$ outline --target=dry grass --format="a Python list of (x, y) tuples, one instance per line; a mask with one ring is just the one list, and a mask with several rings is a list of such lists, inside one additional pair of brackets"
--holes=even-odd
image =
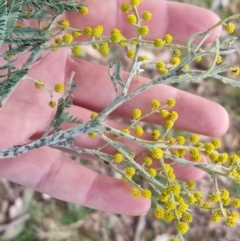
[[(150, 211), (146, 216), (138, 217), (133, 217), (123, 216), (101, 212), (65, 202), (59, 201), (0, 178), (0, 240), (31, 241), (40, 240), (59, 241), (57, 240), (70, 241), (83, 241), (87, 240), (102, 241), (151, 241), (169, 241), (170, 237), (176, 232), (174, 225), (156, 220)], [(177, 87), (215, 101), (221, 104), (228, 110), (230, 117), (231, 125), (227, 133), (222, 139), (223, 144), (222, 151), (226, 151), (231, 153), (239, 149), (240, 137), (240, 90), (215, 81), (209, 80)], [(210, 222), (209, 213), (195, 209), (192, 213), (195, 218), (192, 227), (187, 236), (187, 240), (192, 241), (240, 241), (240, 235), (239, 222), (234, 229), (227, 228), (223, 225), (219, 224), (217, 225)], [(240, 9), (240, 0), (217, 0), (213, 1), (209, 0), (202, 1), (194, 0), (183, 0), (183, 2), (193, 3), (199, 5), (212, 9), (222, 17), (238, 13)], [(210, 178), (207, 175), (202, 181), (198, 183), (198, 188), (205, 192), (213, 190), (213, 186)], [(87, 162), (90, 167), (98, 171), (113, 175), (112, 171), (102, 165), (98, 165)], [(239, 196), (240, 192), (237, 187), (221, 179), (222, 185), (228, 186), (235, 196)], [(101, 59), (96, 55), (90, 53), (85, 58), (100, 62), (103, 64), (108, 64), (108, 58)], [(239, 65), (239, 52), (228, 58), (235, 65)], [(145, 69), (148, 76), (152, 77), (156, 74), (153, 69)], [(203, 63), (198, 65), (200, 69), (205, 67), (208, 62), (207, 58)], [(123, 65), (127, 70), (129, 62), (123, 58)], [(146, 49), (146, 53), (151, 54), (152, 49)], [(116, 47), (115, 52), (123, 51)], [(202, 136), (203, 141), (209, 138)], [(238, 26), (236, 33), (240, 33)], [(237, 42), (237, 47), (239, 48), (240, 42)]]

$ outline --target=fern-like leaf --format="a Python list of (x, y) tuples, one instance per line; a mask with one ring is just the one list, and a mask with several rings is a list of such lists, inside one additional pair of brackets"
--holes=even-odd
[(9, 97), (11, 93), (12, 93), (14, 89), (23, 77), (27, 74), (28, 70), (29, 69), (22, 69), (18, 71), (17, 71), (10, 76), (10, 77), (1, 82), (0, 83), (0, 98), (3, 105)]
[(14, 28), (15, 24), (18, 19), (18, 17), (20, 13), (23, 2), (23, 0), (12, 0), (10, 5), (9, 8), (7, 21), (6, 26), (6, 37), (8, 37), (11, 33)]
[(7, 15), (7, 1), (5, 0), (0, 0), (0, 47), (1, 47), (3, 43), (5, 38), (6, 38), (6, 31)]

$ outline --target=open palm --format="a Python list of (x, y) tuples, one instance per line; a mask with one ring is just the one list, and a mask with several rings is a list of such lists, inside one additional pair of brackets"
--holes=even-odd
[[(150, 204), (148, 200), (135, 199), (129, 194), (130, 186), (120, 180), (99, 174), (75, 162), (63, 153), (49, 147), (43, 147), (18, 157), (0, 160), (0, 176), (12, 181), (48, 194), (59, 199), (106, 211), (134, 215), (144, 214), (148, 209)], [(50, 51), (45, 54), (43, 59), (32, 67), (28, 75), (37, 79), (43, 79), (48, 86), (52, 87), (57, 83), (64, 83), (74, 70), (75, 74), (74, 79), (77, 83), (77, 88), (74, 94), (74, 104), (71, 108), (70, 113), (86, 122), (93, 111), (100, 112), (114, 100), (115, 94), (108, 76), (108, 68), (97, 64), (78, 59), (69, 55), (69, 49), (60, 49), (55, 53)], [(175, 127), (185, 130), (210, 136), (221, 136), (226, 130), (228, 126), (228, 116), (226, 112), (220, 105), (165, 85), (159, 85), (146, 91), (117, 109), (113, 114), (120, 117), (131, 118), (131, 111), (135, 108), (140, 108), (147, 113), (150, 100), (157, 99), (164, 103), (167, 98), (175, 98), (177, 102), (176, 110), (181, 117), (176, 123)], [(54, 111), (48, 106), (49, 94), (42, 90), (36, 90), (32, 82), (22, 81), (12, 95), (2, 111), (0, 117), (0, 148), (4, 149), (11, 146), (24, 144), (41, 136), (49, 124)], [(218, 21), (217, 16), (207, 10), (184, 4), (155, 0), (144, 0), (139, 9), (152, 11), (153, 17), (149, 24), (150, 32), (148, 36), (151, 40), (167, 33), (173, 34), (175, 42), (184, 43), (192, 33), (206, 29)], [(134, 28), (126, 24), (125, 16), (118, 10), (123, 1), (103, 0), (99, 1), (89, 0), (87, 4), (90, 10), (89, 15), (81, 17), (77, 14), (69, 14), (65, 16), (70, 22), (72, 27), (81, 29), (86, 26), (95, 26), (99, 24), (104, 25), (104, 34), (106, 35), (115, 27), (119, 28), (127, 38), (133, 36)], [(201, 171), (188, 167), (175, 166), (176, 175), (183, 180), (197, 180), (203, 176)], [(77, 143), (81, 146), (92, 148), (100, 144), (101, 140), (97, 138), (92, 139), (78, 136)], [(133, 81), (131, 89), (136, 88), (149, 80), (145, 78), (140, 78), (139, 82)], [(161, 124), (158, 117), (153, 115), (145, 120), (150, 123)], [(220, 29), (216, 29), (209, 38), (209, 42), (220, 34)], [(122, 124), (108, 120), (114, 126), (121, 127)], [(141, 152), (141, 149), (133, 146), (136, 152)], [(123, 79), (128, 73), (122, 73)], [(110, 148), (105, 150), (111, 152)]]

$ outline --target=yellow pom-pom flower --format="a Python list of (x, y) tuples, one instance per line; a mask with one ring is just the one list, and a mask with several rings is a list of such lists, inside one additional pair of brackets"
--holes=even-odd
[(142, 127), (138, 126), (136, 128), (135, 126), (134, 133), (138, 136), (139, 136), (143, 135), (144, 131)]
[(129, 14), (127, 17), (127, 22), (130, 24), (135, 24), (137, 21), (137, 19), (136, 15), (132, 14)]
[(230, 34), (234, 32), (235, 28), (235, 25), (232, 23), (230, 22), (229, 21), (225, 27), (226, 32)]
[(166, 104), (168, 105), (166, 106), (173, 107), (176, 105), (176, 101), (172, 98), (170, 98), (168, 99)]
[(171, 238), (170, 241), (179, 241), (179, 239), (177, 238)]
[(99, 51), (102, 55), (106, 56), (105, 55), (109, 54), (110, 50), (108, 43), (100, 43), (99, 46)]
[(221, 141), (219, 139), (215, 139), (210, 143), (212, 143), (215, 149), (222, 147), (221, 146)]
[(145, 21), (149, 21), (152, 17), (152, 13), (149, 11), (144, 11), (142, 15), (142, 19), (147, 20)]
[(129, 135), (130, 134), (130, 130), (127, 128), (125, 128), (121, 131), (124, 133)]
[(170, 59), (170, 63), (173, 65), (171, 66), (178, 66), (179, 65), (181, 61), (179, 57), (173, 57)]
[(157, 174), (157, 173), (156, 169), (152, 168), (151, 168), (149, 169), (148, 169), (147, 173), (148, 171), (148, 173), (151, 177), (155, 177)]
[(90, 138), (95, 138), (97, 136), (97, 132), (89, 132), (88, 135)]
[(132, 113), (132, 115), (135, 120), (139, 119), (142, 115), (142, 113), (140, 109), (134, 109)]
[(58, 45), (62, 44), (62, 41), (64, 41), (60, 38), (55, 38), (54, 43), (55, 41), (56, 45)]
[(150, 199), (152, 195), (151, 191), (148, 189), (143, 189), (142, 192), (142, 197), (146, 199)]
[(163, 39), (158, 38), (156, 39), (155, 39), (153, 43), (154, 47), (159, 48), (163, 47), (165, 43)]
[(144, 165), (147, 166), (151, 166), (152, 164), (152, 159), (150, 157), (146, 157), (144, 160)]
[(165, 126), (167, 129), (171, 129), (174, 125), (174, 121), (170, 120), (166, 120), (165, 125)]
[(130, 48), (127, 52), (126, 56), (130, 59), (133, 59), (135, 54), (135, 51), (131, 49)]
[(187, 181), (186, 185), (189, 190), (190, 190), (194, 189), (195, 185), (195, 182), (190, 180), (188, 181)]
[(232, 70), (230, 71), (233, 76), (238, 76), (240, 73), (240, 68), (236, 66), (230, 69)]
[(146, 55), (142, 55), (144, 56), (139, 56), (139, 61), (149, 60), (149, 57)]
[[(52, 53), (53, 52), (57, 52), (58, 50), (58, 48), (51, 48)], [(54, 47), (58, 45), (55, 43), (53, 43), (49, 46)]]
[(163, 208), (159, 207), (157, 207), (154, 212), (155, 217), (158, 219), (163, 219), (165, 215), (165, 210)]
[(52, 108), (53, 108), (57, 105), (56, 101), (51, 101), (47, 104)]
[(213, 144), (211, 143), (206, 143), (205, 146), (205, 152), (207, 153), (212, 152), (215, 148)]
[(127, 3), (123, 3), (121, 6), (121, 10), (123, 13), (127, 13), (130, 9), (130, 5)]
[(142, 0), (130, 0), (130, 4), (135, 7), (139, 6)]
[(97, 38), (99, 38), (103, 32), (103, 26), (99, 25), (97, 25), (97, 26), (93, 28), (92, 33), (92, 35), (96, 37)]
[(190, 142), (194, 144), (196, 144), (199, 140), (199, 136), (196, 134), (192, 134), (190, 137)]
[(184, 156), (186, 153), (186, 149), (181, 149), (180, 147), (177, 151), (179, 155), (180, 156)]
[(54, 87), (54, 91), (57, 93), (62, 93), (64, 90), (65, 89), (64, 84), (60, 83), (56, 84)]
[(219, 201), (220, 201), (220, 197), (218, 193), (212, 193), (211, 195), (210, 193), (209, 199), (211, 202), (216, 203)]
[(139, 27), (138, 30), (138, 34), (144, 36), (148, 34), (149, 33), (149, 29), (148, 26), (144, 25), (143, 25)]
[(177, 226), (177, 229), (179, 233), (184, 234), (189, 230), (189, 225), (187, 223), (183, 222), (179, 222)]
[(166, 34), (163, 38), (163, 41), (164, 39), (165, 43), (170, 44), (171, 43), (173, 39), (172, 35), (168, 34)]
[(209, 158), (212, 162), (213, 163), (217, 164), (215, 163), (217, 163), (219, 154), (215, 152), (213, 152), (208, 155)]
[(95, 112), (93, 112), (90, 116), (91, 119), (95, 119), (93, 118), (97, 117), (98, 114)]
[(82, 15), (87, 15), (89, 11), (87, 7), (85, 6), (83, 6), (79, 9), (79, 13)]
[(170, 186), (170, 191), (176, 196), (180, 194), (181, 189), (181, 185), (177, 183), (173, 184)]
[(225, 222), (227, 226), (231, 227), (235, 226), (236, 223), (238, 219), (238, 213), (233, 211), (231, 211), (227, 218)]
[(134, 197), (139, 197), (141, 193), (140, 189), (136, 187), (133, 187), (131, 190), (131, 195)]
[(73, 40), (73, 36), (70, 34), (64, 34), (62, 38), (62, 41), (66, 44), (68, 44), (72, 42)]
[(156, 159), (159, 159), (163, 157), (163, 151), (159, 148), (154, 148), (151, 152), (151, 156)]
[(160, 102), (157, 100), (152, 100), (151, 103), (151, 109), (153, 110), (157, 110), (160, 106)]
[(82, 50), (81, 46), (77, 45), (76, 45), (72, 47), (71, 50), (72, 54), (76, 56), (77, 56), (81, 55), (82, 51)]
[(173, 53), (174, 55), (174, 57), (180, 57), (181, 55), (181, 50), (179, 49), (174, 49)]
[(167, 117), (168, 120), (176, 121), (179, 117), (178, 113), (176, 111), (172, 111), (172, 113), (171, 111)]
[(44, 87), (44, 81), (41, 79), (39, 79), (37, 83), (36, 81), (34, 85), (35, 85), (35, 88), (39, 89), (43, 89)]
[(222, 56), (219, 55), (217, 58), (217, 59), (216, 63), (219, 64), (222, 62)]
[(201, 62), (202, 58), (201, 56), (198, 57), (194, 60), (197, 62)]
[(177, 136), (176, 141), (177, 139), (178, 144), (183, 145), (185, 144), (185, 140), (184, 136)]
[(190, 154), (193, 160), (197, 162), (201, 161), (201, 154), (200, 154), (198, 149), (196, 148), (191, 148), (190, 150)]
[(124, 160), (124, 156), (120, 153), (116, 153), (113, 157), (115, 163), (120, 163)]
[(113, 43), (118, 43), (122, 40), (123, 36), (119, 29), (115, 28), (111, 31), (111, 33), (110, 38)]
[(163, 109), (159, 112), (161, 117), (163, 118), (167, 118), (170, 113), (167, 111), (167, 110)]
[(222, 153), (218, 155), (218, 160), (217, 158), (218, 163), (223, 164), (227, 162), (228, 160), (228, 154), (226, 153)]
[(77, 38), (81, 36), (81, 32), (79, 31), (73, 31), (72, 34), (73, 38)]
[(213, 212), (211, 216), (211, 220), (216, 223), (220, 222), (222, 217), (221, 214), (222, 213), (217, 212)]
[(165, 63), (162, 61), (158, 61), (155, 66), (157, 67), (155, 68), (159, 71), (160, 71), (165, 68)]
[(59, 24), (65, 28), (70, 26), (70, 22), (66, 19), (62, 19), (64, 20), (61, 20)]
[(131, 178), (135, 175), (136, 171), (135, 168), (131, 167), (127, 167), (129, 168), (126, 168), (125, 173), (129, 178)]
[(90, 37), (91, 35), (92, 37), (93, 29), (92, 28), (87, 26), (87, 27), (84, 28), (82, 32), (83, 32), (83, 34)]
[(159, 130), (157, 129), (155, 129), (153, 130), (151, 135), (153, 140), (158, 140), (161, 134)]
[(174, 144), (176, 140), (174, 139), (176, 138), (171, 137), (167, 137), (168, 144), (172, 145), (173, 144)]
[(234, 208), (240, 208), (240, 199), (238, 198), (236, 198), (232, 200), (232, 204)]

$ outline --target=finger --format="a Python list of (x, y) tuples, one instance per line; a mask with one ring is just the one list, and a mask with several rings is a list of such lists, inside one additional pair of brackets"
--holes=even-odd
[[(39, 90), (35, 88), (34, 83), (28, 80), (22, 80), (17, 86), (6, 103), (1, 110), (0, 121), (0, 130), (2, 137), (0, 140), (0, 147), (1, 149), (15, 145), (24, 144), (28, 138), (36, 132), (41, 132), (47, 129), (55, 113), (55, 109), (50, 108), (48, 104), (51, 99), (49, 93), (43, 89)], [(53, 89), (56, 83), (64, 83), (65, 79), (65, 61), (68, 51), (65, 49), (54, 54), (48, 53), (41, 62), (37, 62), (28, 73), (29, 76), (38, 80), (42, 79), (49, 89)], [(56, 101), (61, 97), (61, 94), (53, 93), (53, 100)], [(46, 68), (53, 66), (50, 71)], [(63, 59), (63, 61), (59, 61), (59, 59)]]
[[(82, 148), (93, 149), (97, 149), (108, 154), (113, 155), (119, 151), (110, 144), (106, 145), (106, 141), (104, 140), (98, 135), (94, 138), (90, 138), (87, 134), (75, 137), (75, 144)], [(203, 177), (204, 173), (203, 171), (198, 169), (191, 166), (183, 166), (176, 163), (173, 166), (177, 178), (184, 181), (191, 180), (197, 181)], [(136, 161), (141, 164), (143, 163), (144, 156), (141, 155), (148, 150), (144, 148), (140, 145), (135, 142), (130, 141), (124, 138), (119, 138), (114, 141), (119, 142), (123, 144), (129, 148), (134, 152), (136, 157)], [(141, 139), (151, 141), (151, 134), (146, 132), (140, 137), (135, 135), (133, 131), (127, 125), (110, 119), (106, 119), (103, 123), (110, 127), (119, 130), (121, 130), (126, 127), (129, 128), (132, 136), (135, 136)], [(91, 111), (77, 106), (73, 106), (69, 111), (74, 116), (83, 116), (83, 122), (87, 122), (90, 119)], [(86, 158), (90, 160), (99, 160), (93, 156), (87, 155), (80, 155), (82, 157)], [(152, 167), (159, 167), (159, 161), (155, 160)], [(207, 161), (203, 155), (200, 163), (204, 163)], [(114, 139), (114, 135), (108, 134), (108, 138)], [(187, 160), (191, 160), (191, 157), (189, 155), (185, 157)], [(79, 154), (72, 152), (68, 153), (80, 156)], [(66, 124), (64, 128), (68, 129), (70, 126)], [(168, 162), (173, 162), (170, 160), (165, 160)], [(63, 150), (68, 152), (67, 148)], [(141, 158), (138, 157), (142, 156)]]
[(66, 156), (62, 155), (61, 152), (52, 149), (48, 147), (44, 147), (16, 158), (2, 159), (0, 163), (0, 176), (9, 180), (34, 189), (64, 201), (70, 202), (96, 209), (109, 212), (131, 215), (141, 215), (146, 213), (150, 206), (149, 200), (145, 200), (142, 198), (133, 198), (130, 193), (130, 185), (114, 178), (99, 174), (75, 162)]
[[(152, 13), (152, 19), (145, 24), (149, 26), (150, 31), (147, 38), (153, 39), (159, 37), (161, 37), (167, 33), (170, 33), (173, 37), (175, 42), (181, 43), (186, 42), (191, 35), (197, 32), (204, 31), (219, 21), (219, 17), (209, 10), (195, 6), (181, 3), (157, 0), (143, 0), (139, 7), (140, 16), (146, 9)], [(86, 3), (89, 7), (89, 14), (85, 16), (81, 16), (77, 13), (68, 13), (66, 16), (70, 21), (72, 27), (82, 29), (87, 26), (93, 27), (99, 24), (104, 27), (104, 34), (108, 34), (114, 28), (119, 28), (126, 37), (131, 37), (136, 36), (136, 28), (127, 24), (126, 18), (126, 14), (121, 12), (120, 7), (123, 1), (102, 0), (100, 1), (91, 0)], [(213, 41), (216, 37), (220, 35), (221, 29), (220, 27), (212, 32), (208, 40)]]
[[(169, 97), (176, 99), (177, 104), (175, 109), (179, 114), (179, 120), (176, 121), (175, 128), (210, 136), (220, 136), (226, 132), (229, 124), (228, 115), (225, 109), (218, 104), (197, 96), (177, 89), (170, 86), (162, 85), (156, 85), (123, 104), (117, 110), (113, 112), (114, 115), (125, 118), (132, 118), (131, 114), (133, 109), (140, 108), (144, 114), (148, 113), (150, 110), (150, 102), (154, 99), (158, 99), (163, 105)], [(106, 67), (74, 58), (70, 57), (67, 62), (68, 66), (68, 69), (75, 72), (75, 80), (78, 84), (75, 93), (74, 103), (94, 111), (100, 112), (112, 102), (115, 98), (115, 93), (108, 75), (108, 70)], [(130, 90), (131, 91), (141, 86), (149, 81), (147, 78), (140, 77), (138, 82), (133, 78)], [(145, 121), (157, 124), (164, 124), (163, 120), (157, 113), (148, 117)], [(122, 71), (122, 78), (124, 81), (127, 77), (128, 73)]]

